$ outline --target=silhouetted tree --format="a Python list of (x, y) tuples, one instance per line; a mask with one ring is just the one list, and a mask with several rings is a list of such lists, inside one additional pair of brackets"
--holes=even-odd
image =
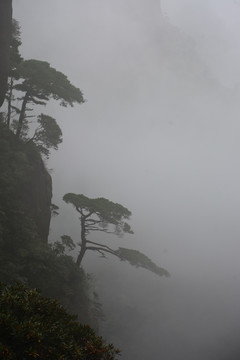
[(15, 85), (15, 89), (24, 93), (24, 95), (21, 99), (22, 103), (15, 136), (20, 137), (24, 121), (26, 121), (26, 116), (27, 104), (31, 103), (39, 105), (45, 105), (51, 98), (55, 100), (60, 100), (60, 105), (65, 106), (73, 106), (74, 103), (83, 103), (84, 101), (83, 95), (79, 88), (73, 86), (64, 74), (51, 67), (48, 62), (37, 60), (24, 60), (18, 67), (19, 76), (22, 81)]
[(18, 80), (19, 78), (18, 68), (20, 64), (23, 60), (19, 52), (19, 47), (21, 44), (21, 34), (19, 22), (13, 18), (12, 23), (12, 32), (10, 46), (10, 63), (8, 83), (8, 91), (6, 95), (7, 105), (8, 103), (7, 117), (6, 124), (7, 122), (7, 127), (10, 128), (11, 116), (13, 111), (14, 111), (18, 112), (18, 108), (12, 105), (15, 98), (13, 94), (14, 88), (14, 81)]
[[(82, 104), (85, 101), (83, 95), (80, 89), (72, 85), (67, 76), (51, 67), (48, 62), (37, 60), (24, 60), (21, 56), (19, 50), (21, 43), (21, 34), (19, 22), (13, 19), (12, 24), (10, 51), (10, 59), (8, 83), (8, 90), (6, 95), (7, 109), (6, 113), (2, 113), (0, 121), (5, 122), (8, 128), (14, 132), (17, 138), (21, 138), (25, 142), (34, 142), (37, 146), (41, 153), (48, 157), (50, 148), (57, 149), (62, 140), (62, 132), (55, 119), (50, 116), (43, 114), (36, 116), (35, 114), (31, 115), (27, 115), (29, 111), (34, 111), (28, 105), (46, 105), (49, 100), (52, 99), (59, 101), (62, 106), (72, 106), (76, 103)], [(16, 100), (21, 100), (20, 107), (16, 104)], [(34, 125), (30, 127), (29, 125), (34, 118)], [(24, 92), (22, 97), (20, 92)], [(30, 134), (34, 132), (33, 136)]]
[(87, 250), (89, 250), (98, 252), (103, 258), (108, 254), (114, 255), (120, 259), (128, 261), (131, 265), (144, 268), (155, 273), (160, 276), (169, 276), (169, 272), (153, 263), (147, 256), (136, 250), (121, 248), (115, 250), (104, 244), (87, 239), (88, 234), (95, 231), (113, 234), (121, 237), (125, 234), (123, 233), (134, 234), (130, 226), (126, 221), (130, 218), (131, 212), (120, 204), (111, 202), (108, 199), (102, 198), (91, 199), (83, 195), (79, 195), (70, 193), (64, 195), (63, 200), (67, 203), (71, 203), (80, 215), (81, 229), (81, 237), (80, 250), (76, 262), (79, 267)]
[(58, 149), (58, 145), (62, 142), (62, 132), (55, 119), (47, 115), (42, 114), (38, 116), (38, 126), (35, 131), (33, 137), (28, 141), (33, 141), (37, 146), (37, 147), (41, 153), (42, 153), (47, 157), (49, 157), (49, 149), (53, 147), (56, 151)]

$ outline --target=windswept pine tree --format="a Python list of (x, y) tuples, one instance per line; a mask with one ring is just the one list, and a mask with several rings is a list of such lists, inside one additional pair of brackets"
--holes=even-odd
[(84, 102), (83, 94), (80, 89), (72, 85), (67, 76), (53, 68), (52, 68), (48, 62), (32, 59), (23, 61), (18, 68), (20, 80), (22, 81), (14, 86), (17, 91), (23, 92), (21, 109), (17, 123), (16, 135), (19, 139), (23, 127), (24, 121), (27, 121), (26, 114), (28, 104), (45, 105), (50, 99), (59, 100), (61, 105), (67, 107), (68, 105), (73, 106), (75, 102), (80, 104)]
[(145, 255), (139, 251), (120, 247), (118, 249), (114, 249), (101, 242), (96, 242), (89, 239), (88, 236), (91, 232), (103, 232), (109, 234), (113, 234), (122, 237), (125, 233), (133, 234), (131, 227), (126, 220), (130, 220), (131, 213), (128, 209), (120, 204), (107, 200), (109, 199), (101, 198), (91, 199), (81, 194), (80, 195), (69, 193), (64, 195), (63, 200), (67, 203), (73, 204), (73, 206), (80, 215), (81, 231), (81, 235), (80, 250), (76, 262), (79, 267), (87, 251), (95, 251), (105, 258), (107, 253), (117, 257), (123, 261), (128, 261), (132, 266), (144, 268), (160, 276), (169, 276), (168, 271), (158, 266), (150, 259)]

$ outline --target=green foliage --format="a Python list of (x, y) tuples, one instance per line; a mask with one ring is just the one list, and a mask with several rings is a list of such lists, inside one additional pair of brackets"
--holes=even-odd
[(79, 195), (71, 193), (67, 193), (69, 194), (64, 195), (63, 200), (67, 203), (71, 203), (75, 208), (79, 212), (83, 214), (85, 210), (87, 216), (92, 216), (96, 215), (99, 220), (95, 221), (92, 218), (91, 222), (92, 224), (87, 225), (89, 231), (97, 226), (107, 231), (108, 224), (114, 225), (115, 229), (115, 233), (118, 235), (123, 235), (123, 233), (128, 233), (133, 234), (130, 225), (123, 220), (130, 219), (131, 213), (128, 209), (117, 203), (114, 203), (105, 198), (101, 198), (91, 199), (83, 195)]
[(56, 150), (58, 149), (58, 145), (62, 142), (62, 132), (55, 119), (47, 115), (42, 114), (38, 116), (38, 120), (37, 121), (39, 125), (35, 131), (33, 138), (31, 140), (36, 144), (39, 151), (43, 154), (48, 158), (49, 156), (49, 149), (52, 148)]
[[(89, 278), (81, 268), (77, 267), (72, 258), (64, 254), (65, 247), (61, 252), (46, 245), (41, 243), (36, 232), (34, 225), (27, 217), (22, 215), (20, 218), (19, 215), (14, 217), (9, 221), (1, 222), (0, 233), (0, 281), (11, 283), (18, 281), (22, 281), (29, 286), (39, 288), (45, 296), (56, 298), (73, 313), (77, 313), (80, 321), (95, 326), (97, 320), (92, 312), (95, 308), (91, 285)], [(0, 212), (0, 218), (6, 218), (9, 213), (2, 210)]]
[(51, 246), (54, 252), (58, 255), (61, 255), (65, 254), (68, 250), (68, 252), (74, 250), (76, 246), (73, 241), (71, 237), (67, 235), (63, 235), (62, 237), (61, 235), (61, 241), (58, 241), (54, 242)]
[(22, 58), (19, 52), (19, 47), (21, 44), (21, 35), (19, 23), (14, 19), (12, 19), (12, 33), (10, 45), (10, 62), (9, 73), (8, 86), (8, 90), (6, 94), (7, 106), (6, 123), (8, 128), (10, 128), (10, 125), (11, 119), (14, 115), (19, 113), (20, 111), (17, 106), (14, 106), (13, 103), (16, 99), (13, 93), (14, 87), (14, 81), (19, 80), (19, 75), (18, 68), (23, 59)]
[[(104, 244), (87, 239), (87, 235), (93, 231), (102, 231), (106, 233), (110, 233), (121, 236), (125, 233), (134, 234), (129, 224), (125, 220), (130, 218), (131, 212), (120, 204), (114, 203), (104, 198), (91, 199), (83, 195), (79, 195), (72, 193), (64, 194), (63, 200), (67, 203), (71, 203), (80, 215), (81, 227), (81, 236), (80, 251), (76, 263), (80, 266), (87, 250), (89, 250), (98, 252), (102, 257), (106, 257), (106, 254), (110, 254), (127, 261), (132, 265), (136, 267), (142, 267), (160, 276), (169, 276), (168, 271), (158, 266), (144, 254), (138, 251), (124, 248), (120, 248), (116, 250)], [(109, 225), (114, 226), (114, 231), (109, 230)]]
[[(80, 104), (84, 102), (83, 94), (80, 89), (71, 84), (67, 76), (50, 66), (48, 62), (33, 59), (29, 60), (24, 60), (19, 53), (19, 47), (21, 44), (21, 35), (19, 23), (14, 19), (12, 22), (12, 31), (10, 65), (9, 73), (8, 92), (6, 96), (7, 105), (6, 122), (8, 128), (14, 131), (17, 137), (25, 140), (29, 140), (29, 118), (26, 112), (34, 110), (29, 108), (29, 104), (40, 105), (45, 105), (51, 99), (58, 100), (63, 107), (72, 106), (76, 103)], [(38, 118), (38, 127), (32, 140), (35, 140), (41, 153), (48, 157), (49, 155), (49, 148), (57, 149), (62, 140), (62, 134), (60, 129), (55, 120), (49, 116), (41, 114)], [(15, 100), (22, 100), (20, 109)], [(15, 93), (19, 97), (19, 92), (23, 92), (23, 96), (16, 98)], [(29, 117), (36, 117), (34, 115)]]
[(71, 251), (75, 249), (75, 245), (71, 237), (67, 235), (62, 235), (64, 236), (61, 236), (62, 243), (68, 251)]
[(19, 79), (19, 75), (17, 69), (22, 60), (23, 60), (19, 52), (19, 46), (22, 44), (21, 39), (21, 34), (19, 22), (15, 19), (12, 19), (12, 34), (10, 46), (10, 71), (9, 75), (15, 79)]
[(170, 276), (169, 272), (153, 263), (151, 259), (149, 258), (144, 254), (136, 250), (123, 248), (120, 247), (117, 251), (118, 255), (122, 261), (127, 261), (132, 265), (136, 267), (141, 267), (150, 271), (160, 276), (165, 276), (169, 277)]
[(47, 61), (33, 60), (25, 60), (20, 63), (18, 67), (18, 71), (21, 81), (15, 84), (14, 88), (15, 90), (24, 92), (22, 99), (22, 103), (16, 133), (18, 139), (21, 135), (23, 124), (27, 121), (26, 118), (27, 104), (31, 103), (39, 105), (46, 105), (46, 102), (51, 99), (60, 100), (60, 105), (65, 106), (73, 106), (75, 102), (80, 104), (84, 102), (83, 94), (80, 89), (73, 86), (64, 74), (51, 67)]
[[(91, 313), (95, 306), (90, 282), (88, 277), (73, 261), (72, 257), (65, 255), (66, 250), (71, 249), (71, 240), (65, 237), (63, 241), (63, 250), (57, 252), (41, 240), (36, 222), (42, 214), (40, 210), (34, 217), (31, 201), (34, 194), (33, 187), (39, 179), (36, 167), (41, 165), (42, 161), (34, 143), (24, 144), (15, 137), (5, 126), (0, 124), (0, 242), (0, 281), (11, 283), (22, 281), (29, 286), (40, 288), (44, 295), (56, 298), (72, 312), (78, 314), (81, 321), (96, 326), (96, 320)], [(46, 195), (41, 193), (41, 197)]]
[(25, 60), (20, 64), (18, 69), (22, 82), (15, 85), (15, 89), (19, 91), (23, 91), (24, 93), (28, 93), (29, 101), (32, 101), (34, 103), (43, 105), (52, 98), (55, 100), (60, 100), (63, 107), (68, 105), (73, 106), (74, 103), (79, 103), (79, 104), (84, 102), (83, 95), (79, 88), (74, 87), (70, 82), (67, 77), (67, 76), (62, 73), (51, 67), (49, 63), (44, 61), (36, 60), (30, 59), (32, 60)]
[(0, 354), (2, 360), (16, 360), (20, 359), (31, 360), (38, 358), (48, 360), (114, 360), (119, 352), (111, 345), (106, 345), (101, 337), (96, 336), (93, 330), (87, 326), (80, 325), (74, 316), (70, 315), (66, 311), (57, 301), (42, 297), (38, 291), (34, 289), (30, 290), (20, 283), (13, 286), (5, 286), (0, 283)]

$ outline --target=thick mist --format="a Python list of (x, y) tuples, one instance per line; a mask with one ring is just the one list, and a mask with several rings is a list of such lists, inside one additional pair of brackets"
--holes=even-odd
[(58, 151), (52, 154), (47, 164), (53, 178), (54, 203), (60, 206), (60, 215), (52, 220), (50, 240), (55, 241), (61, 234), (68, 234), (78, 241), (80, 226), (77, 216), (69, 205), (63, 204), (62, 197), (67, 192), (82, 193), (90, 197), (104, 197), (124, 205), (133, 212), (131, 223), (135, 235), (112, 240), (113, 247), (124, 246), (142, 251), (171, 273), (171, 279), (164, 279), (112, 259), (104, 260), (90, 254), (84, 260), (83, 266), (96, 277), (95, 284), (103, 304), (106, 317), (99, 331), (123, 350), (122, 360), (173, 359), (236, 360), (239, 356), (239, 340), (240, 314), (239, 310), (240, 280), (239, 252), (240, 248), (240, 172), (239, 163), (240, 145), (239, 94), (238, 85), (240, 77), (239, 65), (240, 53), (238, 40), (240, 5), (238, 1), (223, 0), (219, 1), (167, 0), (158, 1), (128, 0), (71, 0), (67, 3), (61, 0), (40, 1), (14, 0), (14, 18), (20, 21), (22, 29), (22, 55), (26, 58), (45, 60), (68, 76), (72, 83), (82, 90), (87, 101), (84, 105), (66, 109), (53, 102), (48, 105), (47, 113), (56, 118), (63, 131), (63, 143)]

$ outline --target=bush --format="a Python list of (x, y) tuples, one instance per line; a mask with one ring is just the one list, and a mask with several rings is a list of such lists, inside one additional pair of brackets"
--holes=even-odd
[(114, 360), (119, 352), (111, 345), (105, 344), (102, 338), (95, 335), (95, 333), (90, 327), (81, 325), (76, 321), (76, 317), (71, 315), (55, 300), (42, 297), (38, 291), (34, 289), (29, 290), (26, 286), (21, 283), (6, 286), (0, 283), (0, 358), (3, 360), (31, 360), (35, 359), (54, 360)]

